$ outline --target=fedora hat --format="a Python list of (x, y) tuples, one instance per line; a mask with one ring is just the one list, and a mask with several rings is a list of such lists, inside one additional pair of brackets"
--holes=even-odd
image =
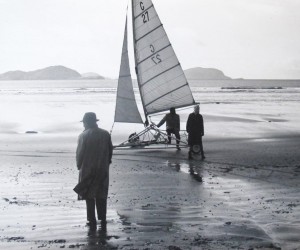
[(81, 122), (85, 122), (87, 123), (100, 121), (96, 118), (96, 114), (93, 112), (89, 112), (85, 113)]

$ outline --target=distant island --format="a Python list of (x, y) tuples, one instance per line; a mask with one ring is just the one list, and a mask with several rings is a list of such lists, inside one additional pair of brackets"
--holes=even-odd
[[(102, 76), (92, 72), (81, 74), (75, 70), (60, 65), (58, 66), (52, 66), (41, 69), (36, 70), (27, 72), (18, 70), (14, 71), (9, 71), (0, 75), (0, 80), (88, 80), (103, 79), (107, 79)], [(190, 69), (184, 70), (186, 76), (188, 80), (230, 80), (231, 78), (227, 76), (221, 71), (217, 69), (211, 68), (206, 68), (196, 67)]]
[(95, 73), (86, 73), (81, 75), (81, 74), (74, 70), (63, 66), (58, 65), (60, 66), (52, 66), (45, 68), (27, 72), (18, 70), (16, 71), (9, 71), (0, 75), (0, 80), (83, 80), (88, 79), (86, 80), (101, 79), (105, 79), (104, 77), (99, 75)]
[(184, 71), (185, 75), (188, 80), (230, 80), (231, 78), (227, 76), (221, 71), (217, 69), (211, 68), (207, 68), (195, 67), (197, 68), (193, 68), (185, 70)]

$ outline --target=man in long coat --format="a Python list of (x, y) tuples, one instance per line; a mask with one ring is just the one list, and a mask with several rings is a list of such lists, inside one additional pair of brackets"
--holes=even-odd
[(85, 129), (79, 136), (78, 140), (78, 144), (76, 152), (76, 157), (77, 167), (79, 171), (79, 183), (73, 190), (78, 193), (78, 200), (86, 200), (87, 215), (88, 225), (92, 228), (96, 228), (95, 206), (97, 209), (98, 220), (101, 220), (101, 228), (106, 231), (106, 221), (107, 201), (109, 182), (109, 166), (111, 162), (113, 148), (110, 134), (105, 130), (98, 127), (97, 122), (98, 120), (94, 112), (87, 112), (84, 116), (82, 121)]
[(197, 106), (194, 106), (194, 112), (189, 115), (186, 126), (186, 130), (188, 134), (188, 143), (190, 147), (189, 154), (189, 159), (192, 159), (192, 152), (193, 146), (198, 145), (200, 146), (200, 150), (202, 158), (203, 160), (205, 157), (203, 149), (202, 138), (204, 135), (204, 124), (202, 115), (200, 113), (200, 109), (199, 105), (195, 105)]

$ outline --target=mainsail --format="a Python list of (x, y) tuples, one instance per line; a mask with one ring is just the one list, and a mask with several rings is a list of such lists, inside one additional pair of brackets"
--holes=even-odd
[(132, 0), (132, 9), (133, 33), (135, 57), (136, 70), (139, 88), (144, 110), (145, 116), (167, 110), (172, 107), (176, 108), (188, 106), (195, 104), (195, 102), (183, 71), (168, 38), (151, 0)]
[(117, 91), (117, 95), (114, 122), (138, 123), (143, 123), (140, 113), (139, 113), (135, 99), (132, 81), (130, 71), (128, 54), (127, 35), (127, 17), (126, 19), (124, 35), (121, 62), (119, 76)]

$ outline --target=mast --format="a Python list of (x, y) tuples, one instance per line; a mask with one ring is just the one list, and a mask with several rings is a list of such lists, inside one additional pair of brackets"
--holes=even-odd
[(137, 78), (138, 86), (139, 91), (142, 103), (144, 113), (145, 117), (145, 123), (143, 123), (147, 126), (149, 124), (148, 120), (148, 116), (147, 112), (145, 108), (144, 98), (142, 96), (140, 85), (140, 79), (137, 64), (137, 54), (136, 50), (135, 29), (135, 24), (134, 7), (134, 0), (131, 1), (132, 13), (132, 21), (133, 39), (134, 54), (135, 60), (134, 59), (135, 64), (135, 70)]

